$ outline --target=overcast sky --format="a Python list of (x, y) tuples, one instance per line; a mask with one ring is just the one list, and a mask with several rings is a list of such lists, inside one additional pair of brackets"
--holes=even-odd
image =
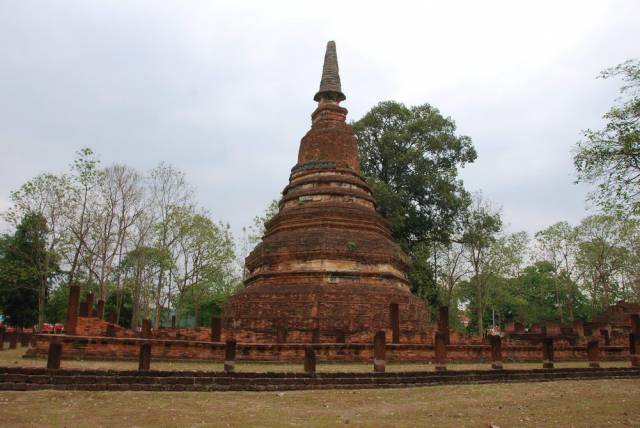
[(461, 133), (471, 136), (479, 155), (476, 162), (461, 172), (468, 190), (479, 190), (502, 208), (510, 230), (534, 232), (562, 219), (575, 223), (587, 214), (585, 200), (588, 187), (575, 185), (570, 152), (582, 129), (602, 126), (601, 116), (616, 99), (619, 82), (595, 79), (600, 70), (640, 55), (640, 1), (491, 1), (447, 2), (263, 1), (50, 1), (0, 0), (0, 211), (8, 208), (9, 192), (40, 172), (65, 171), (78, 148), (91, 147), (105, 164), (125, 163), (145, 171), (165, 160), (185, 172), (196, 189), (199, 202), (218, 219), (230, 222), (236, 233), (280, 194), (296, 161), (299, 140), (309, 128), (327, 40), (336, 40), (343, 88), (350, 119), (358, 119), (378, 101), (393, 99), (410, 105), (428, 102), (455, 120)]

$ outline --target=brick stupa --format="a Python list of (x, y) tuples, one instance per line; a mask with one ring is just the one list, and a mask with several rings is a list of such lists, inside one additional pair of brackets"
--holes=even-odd
[(311, 130), (301, 139), (297, 164), (292, 168), (289, 183), (282, 193), (278, 214), (268, 223), (262, 240), (246, 259), (247, 276), (244, 288), (231, 297), (223, 312), (224, 324), (239, 342), (260, 343), (341, 343), (371, 343), (377, 330), (385, 330), (389, 341), (396, 343), (424, 343), (428, 341), (427, 309), (423, 301), (411, 293), (407, 277), (408, 257), (393, 240), (389, 225), (376, 211), (376, 204), (370, 188), (361, 176), (356, 142), (352, 128), (345, 122), (347, 110), (338, 104), (346, 98), (341, 89), (335, 43), (328, 42), (320, 87), (314, 99), (319, 105), (312, 114)]

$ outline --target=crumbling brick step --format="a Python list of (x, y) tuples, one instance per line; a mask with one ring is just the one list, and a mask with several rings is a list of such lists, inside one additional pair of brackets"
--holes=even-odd
[(527, 370), (420, 372), (371, 373), (321, 373), (314, 375), (303, 373), (248, 373), (153, 371), (73, 370), (51, 370), (40, 368), (24, 368), (0, 367), (0, 390), (40, 390), (44, 389), (67, 390), (115, 391), (275, 391), (317, 389), (354, 389), (411, 387), (450, 384), (471, 384), (507, 382), (533, 382), (563, 380), (634, 378), (640, 377), (640, 368), (611, 368), (597, 369), (591, 368), (577, 369)]

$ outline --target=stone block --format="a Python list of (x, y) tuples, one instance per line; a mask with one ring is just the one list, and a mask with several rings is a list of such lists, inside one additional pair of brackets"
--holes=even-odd
[(226, 341), (225, 349), (224, 370), (226, 372), (233, 372), (235, 368), (236, 350), (236, 340), (230, 339)]
[(67, 311), (67, 317), (65, 327), (65, 333), (69, 335), (75, 335), (78, 319), (79, 304), (80, 294), (80, 287), (76, 285), (72, 285), (69, 289), (69, 295)]
[(221, 318), (218, 316), (213, 316), (211, 320), (211, 341), (214, 342), (220, 342), (221, 340), (221, 328), (222, 330)]
[(503, 368), (502, 359), (502, 338), (498, 335), (490, 335), (489, 338), (491, 349), (491, 361), (492, 359), (491, 368), (494, 369), (499, 370)]
[(543, 368), (549, 369), (554, 368), (554, 339), (549, 337), (542, 338), (542, 342)]
[(447, 351), (444, 332), (438, 331), (435, 334), (435, 338), (434, 342), (435, 346), (435, 371), (445, 371), (446, 369)]
[(310, 345), (305, 346), (304, 369), (305, 373), (312, 373), (312, 374), (316, 372), (316, 356), (314, 348)]
[(384, 372), (386, 365), (386, 342), (385, 331), (377, 331), (374, 337), (374, 372)]
[(47, 362), (47, 369), (60, 369), (60, 364), (62, 353), (62, 343), (58, 342), (51, 342), (49, 345), (48, 355)]
[(589, 367), (596, 368), (600, 368), (600, 353), (599, 344), (597, 340), (590, 340), (587, 345), (587, 352), (589, 364)]
[(151, 355), (151, 343), (144, 343), (140, 346), (139, 353), (139, 362), (138, 371), (150, 371)]

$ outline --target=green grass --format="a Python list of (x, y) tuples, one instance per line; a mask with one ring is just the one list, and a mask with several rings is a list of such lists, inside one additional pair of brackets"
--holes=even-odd
[[(125, 361), (63, 360), (60, 368), (100, 369), (136, 370), (138, 366), (137, 361)], [(303, 372), (303, 364), (281, 363), (258, 363), (237, 361), (235, 370), (246, 372)], [(224, 369), (222, 363), (214, 362), (170, 362), (152, 361), (151, 368), (155, 370), (189, 370), (220, 371)], [(27, 348), (19, 348), (15, 350), (5, 350), (0, 353), (0, 366), (46, 367), (46, 360), (40, 359), (26, 359), (22, 358)], [(322, 372), (365, 372), (374, 370), (371, 363), (326, 363), (318, 362), (317, 371)], [(422, 363), (387, 363), (386, 371), (434, 371), (434, 365)], [(473, 363), (475, 364), (451, 364), (447, 366), (449, 370), (489, 369), (489, 364)], [(543, 363), (504, 363), (504, 369), (522, 369), (541, 368)], [(557, 362), (555, 366), (559, 368), (578, 367), (586, 367), (588, 362)], [(630, 361), (621, 361), (601, 362), (602, 367), (630, 367)]]

